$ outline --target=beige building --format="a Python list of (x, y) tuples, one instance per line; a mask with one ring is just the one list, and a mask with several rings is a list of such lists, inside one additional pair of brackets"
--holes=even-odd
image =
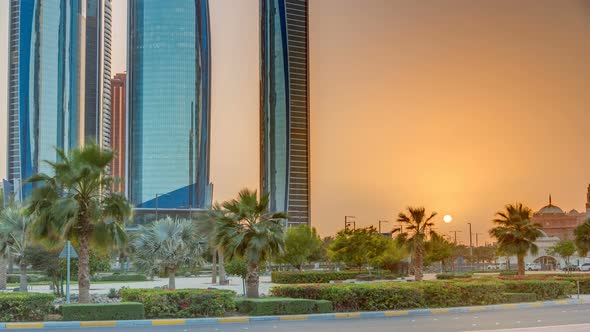
[(574, 229), (585, 221), (590, 215), (590, 185), (588, 188), (587, 196), (586, 211), (582, 212), (573, 209), (568, 212), (564, 212), (560, 207), (552, 204), (551, 196), (549, 196), (549, 204), (545, 206), (533, 214), (532, 223), (537, 223), (541, 225), (543, 229), (549, 236), (556, 237), (562, 240), (574, 240)]

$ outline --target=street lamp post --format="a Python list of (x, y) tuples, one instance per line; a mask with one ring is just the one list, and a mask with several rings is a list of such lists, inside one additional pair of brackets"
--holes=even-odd
[(384, 221), (380, 220), (379, 221), (379, 225), (378, 230), (379, 228), (379, 232), (381, 235), (381, 223), (387, 223), (390, 221), (382, 220)]
[(470, 256), (473, 256), (473, 252), (472, 237), (472, 224), (470, 223), (468, 223), (469, 227), (469, 233), (470, 249)]
[(349, 224), (351, 223), (355, 226), (352, 227), (356, 228), (355, 223), (354, 221), (350, 222), (348, 222), (348, 218), (355, 218), (357, 217), (353, 216), (348, 215), (344, 217), (345, 221), (344, 226), (345, 231), (347, 229)]

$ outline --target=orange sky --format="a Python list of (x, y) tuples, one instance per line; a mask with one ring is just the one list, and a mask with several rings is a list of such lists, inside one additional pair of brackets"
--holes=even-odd
[[(393, 221), (398, 212), (408, 205), (423, 205), (442, 214), (451, 213), (455, 219), (452, 224), (439, 226), (440, 231), (460, 230), (459, 239), (468, 242), (467, 222), (473, 222), (473, 232), (485, 233), (495, 212), (508, 202), (522, 201), (536, 210), (546, 203), (548, 194), (553, 194), (553, 202), (565, 209), (584, 209), (586, 188), (590, 180), (590, 158), (585, 143), (590, 141), (590, 113), (587, 109), (590, 101), (590, 5), (588, 1), (548, 0), (444, 0), (439, 1), (355, 0), (310, 0), (311, 109), (312, 149), (312, 222), (324, 236), (342, 227), (343, 215), (356, 215), (358, 226), (376, 225), (379, 219)], [(213, 44), (213, 113), (211, 174), (217, 201), (233, 197), (242, 186), (258, 186), (258, 0), (210, 0)], [(115, 41), (113, 62), (117, 72), (125, 69), (125, 0), (114, 0)], [(5, 82), (0, 82), (0, 124), (5, 125)], [(0, 8), (0, 31), (6, 31), (4, 8)], [(5, 77), (5, 55), (0, 58), (0, 77)], [(6, 173), (2, 152), (0, 176)]]

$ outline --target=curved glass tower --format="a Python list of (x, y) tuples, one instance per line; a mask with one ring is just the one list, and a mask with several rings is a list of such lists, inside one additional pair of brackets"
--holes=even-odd
[(33, 184), (23, 184), (26, 179), (36, 173), (50, 171), (43, 160), (55, 161), (57, 157), (54, 146), (65, 150), (78, 145), (80, 132), (81, 83), (83, 77), (80, 70), (84, 65), (83, 50), (80, 46), (84, 19), (84, 11), (78, 0), (57, 0), (53, 1), (31, 0), (9, 0), (9, 30), (8, 131), (7, 160), (8, 179), (19, 194), (17, 198), (24, 199), (30, 195)]
[(261, 98), (260, 122), (261, 138), (260, 168), (261, 180), (261, 190), (270, 194), (270, 207), (272, 211), (287, 212), (289, 224), (310, 223), (310, 190), (309, 117), (308, 23), (308, 0), (260, 0), (261, 38), (261, 84), (260, 88)]
[(210, 202), (209, 168), (210, 100), (211, 75), (209, 12), (208, 0), (129, 0), (128, 13), (128, 119), (127, 190), (129, 198), (137, 208), (184, 209), (204, 208)]

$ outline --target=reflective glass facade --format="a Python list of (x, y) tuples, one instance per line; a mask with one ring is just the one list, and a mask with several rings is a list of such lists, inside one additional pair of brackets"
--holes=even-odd
[(128, 11), (128, 115), (127, 192), (130, 199), (137, 208), (200, 208), (210, 204), (209, 164), (210, 108), (210, 84), (211, 78), (209, 9), (207, 0), (129, 0)]
[[(19, 188), (27, 178), (38, 172), (44, 172), (49, 170), (42, 160), (56, 160), (55, 146), (66, 150), (78, 144), (79, 123), (78, 116), (80, 101), (80, 70), (82, 63), (79, 52), (80, 33), (83, 22), (78, 0), (57, 0), (53, 1), (31, 0), (10, 0), (9, 9), (9, 30), (8, 125), (8, 145), (7, 154), (8, 178), (15, 188)], [(20, 192), (23, 199), (30, 195), (32, 184), (25, 184)]]
[(286, 211), (289, 215), (288, 223), (310, 223), (309, 115), (308, 24), (308, 0), (260, 0), (261, 30), (261, 108), (260, 113), (261, 147), (261, 190), (270, 194), (270, 208), (274, 211)]

